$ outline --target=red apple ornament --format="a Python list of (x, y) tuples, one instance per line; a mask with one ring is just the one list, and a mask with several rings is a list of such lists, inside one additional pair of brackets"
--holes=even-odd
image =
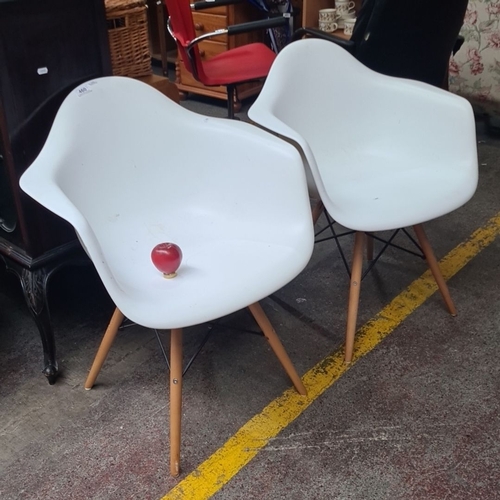
[(154, 247), (151, 253), (151, 259), (156, 268), (163, 273), (164, 278), (174, 278), (177, 274), (176, 272), (180, 265), (182, 260), (182, 252), (179, 246), (173, 243), (165, 242), (167, 243), (160, 243)]

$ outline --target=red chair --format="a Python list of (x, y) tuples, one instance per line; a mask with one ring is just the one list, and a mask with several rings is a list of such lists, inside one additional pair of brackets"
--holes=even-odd
[(202, 61), (197, 44), (202, 41), (220, 35), (233, 35), (255, 30), (283, 26), (289, 23), (288, 14), (279, 17), (234, 25), (208, 33), (196, 37), (191, 9), (198, 10), (236, 3), (235, 0), (200, 1), (190, 5), (187, 0), (164, 0), (170, 17), (167, 24), (169, 32), (176, 42), (181, 57), (187, 69), (195, 79), (207, 86), (223, 86), (227, 87), (228, 118), (234, 118), (234, 91), (237, 84), (259, 80), (266, 77), (276, 56), (272, 50), (262, 43), (252, 43), (228, 50), (211, 58), (207, 61)]

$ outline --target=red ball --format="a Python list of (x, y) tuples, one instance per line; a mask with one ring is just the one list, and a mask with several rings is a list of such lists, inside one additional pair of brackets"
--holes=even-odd
[(173, 243), (167, 243), (160, 243), (154, 247), (151, 253), (151, 259), (156, 268), (167, 278), (172, 278), (176, 276), (176, 272), (180, 265), (182, 260), (182, 252), (179, 246)]

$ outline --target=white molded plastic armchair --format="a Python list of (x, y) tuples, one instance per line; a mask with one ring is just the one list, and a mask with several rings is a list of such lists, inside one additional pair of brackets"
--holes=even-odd
[[(109, 77), (89, 82), (72, 91), (61, 106), (42, 152), (21, 178), (21, 188), (40, 203), (72, 224), (117, 308), (108, 327), (85, 385), (88, 390), (92, 387), (124, 316), (144, 327), (171, 330), (170, 438), (172, 475), (179, 475), (182, 372), (182, 329), (227, 315), (248, 306), (271, 346), (299, 393), (306, 394), (303, 384), (258, 302), (285, 285), (299, 274), (311, 258), (314, 237), (303, 165), (296, 148), (247, 123), (206, 117), (186, 110), (147, 85), (129, 78)], [(175, 279), (164, 279), (151, 262), (150, 255), (154, 246), (162, 242), (175, 242), (182, 250), (184, 259)]]
[(345, 227), (356, 231), (349, 300), (345, 356), (347, 361), (351, 361), (356, 325), (362, 265), (364, 233), (413, 226), (420, 245), (449, 310), (455, 316), (456, 311), (434, 255), (423, 230), (422, 223), (449, 213), (467, 202), (476, 190), (478, 176), (475, 125), (472, 108), (465, 99), (424, 83), (381, 75), (367, 68), (346, 51), (334, 43), (317, 39), (305, 39), (290, 44), (279, 54), (272, 67), (263, 89), (248, 113), (251, 120), (268, 130), (295, 143), (303, 153), (305, 165), (326, 209), (333, 219)]

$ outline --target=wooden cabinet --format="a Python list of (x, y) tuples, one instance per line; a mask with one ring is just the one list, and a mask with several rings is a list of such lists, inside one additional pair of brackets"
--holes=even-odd
[(61, 265), (79, 257), (81, 250), (74, 231), (66, 222), (46, 210), (23, 193), (19, 187), (19, 178), (39, 153), (46, 139), (59, 106), (70, 91), (84, 81), (111, 73), (105, 14), (103, 0), (0, 0), (0, 259), (4, 260), (8, 270), (14, 272), (20, 279), (26, 301), (40, 331), (45, 357), (44, 373), (52, 384), (57, 376), (57, 365), (54, 341), (46, 299), (46, 288), (49, 277)]
[[(262, 13), (245, 1), (244, 3), (239, 4), (212, 8), (198, 12), (193, 12), (193, 19), (197, 36), (228, 26), (258, 19), (262, 19)], [(252, 32), (233, 36), (220, 36), (201, 42), (199, 48), (202, 59), (208, 59), (227, 50), (250, 43), (263, 41), (265, 34), (264, 29)], [(191, 74), (185, 67), (182, 61), (178, 59), (176, 63), (176, 83), (180, 91), (186, 93), (191, 92), (221, 99), (227, 99), (226, 87), (208, 87), (195, 80)], [(237, 100), (241, 100), (257, 93), (263, 85), (259, 82), (253, 82), (237, 86)]]

